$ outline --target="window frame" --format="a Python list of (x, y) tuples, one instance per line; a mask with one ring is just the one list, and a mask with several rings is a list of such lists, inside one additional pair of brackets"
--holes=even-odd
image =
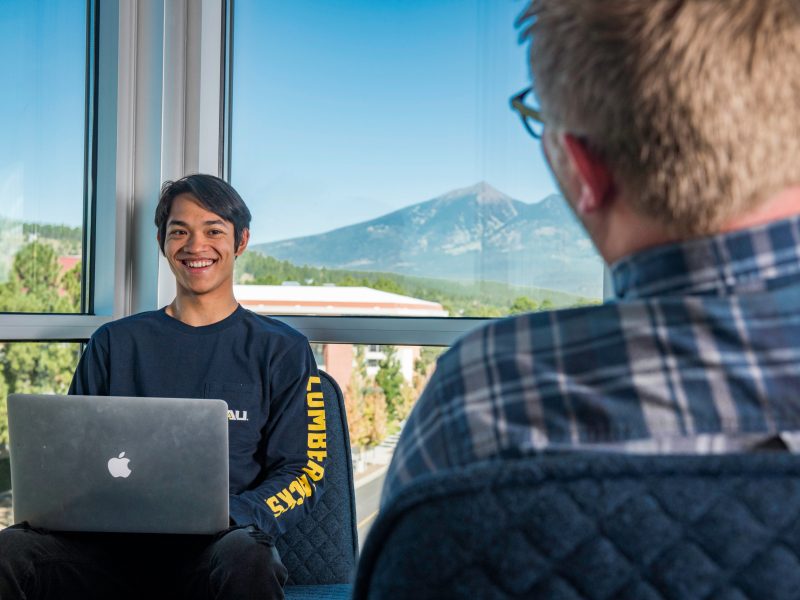
[(36, 342), (59, 341), (85, 341), (90, 333), (109, 319), (95, 314), (97, 304), (102, 304), (104, 296), (113, 290), (113, 282), (106, 286), (95, 276), (108, 266), (108, 258), (94, 251), (102, 236), (96, 236), (98, 178), (103, 146), (100, 140), (98, 128), (100, 118), (108, 110), (103, 105), (97, 90), (101, 76), (107, 76), (108, 60), (104, 60), (101, 39), (108, 39), (108, 32), (101, 38), (100, 0), (86, 0), (86, 18), (84, 108), (83, 216), (81, 262), (84, 266), (82, 274), (80, 313), (71, 314), (49, 313), (0, 313), (0, 341), (27, 341)]
[[(357, 316), (271, 315), (277, 319), (283, 321), (302, 333), (312, 342), (393, 345), (450, 346), (460, 337), (475, 328), (493, 320), (486, 318), (438, 317), (361, 317)], [(219, 145), (221, 170), (218, 175), (226, 180), (230, 180), (232, 155), (231, 148), (232, 112), (234, 103), (233, 92), (233, 79), (235, 75), (233, 63), (235, 49), (233, 41), (235, 0), (223, 0), (223, 10), (225, 15), (223, 32), (224, 40), (224, 54), (221, 58), (223, 66), (223, 95), (221, 120), (224, 126)]]
[[(162, 181), (193, 172), (208, 172), (225, 178), (230, 171), (230, 132), (233, 46), (232, 41), (234, 0), (157, 0), (135, 3), (122, 0), (87, 1), (87, 118), (85, 176), (84, 272), (83, 315), (0, 313), (0, 341), (86, 341), (103, 323), (138, 312), (157, 309), (171, 301), (175, 293), (175, 281), (156, 244), (152, 219)], [(395, 345), (449, 346), (466, 333), (495, 319), (451, 317), (422, 318), (402, 317), (275, 316), (305, 334), (311, 342)], [(604, 288), (606, 298), (610, 288), (606, 272)]]
[[(386, 317), (280, 316), (273, 317), (289, 324), (315, 342), (369, 344), (433, 346), (450, 346), (459, 338), (474, 329), (497, 319), (493, 318), (447, 317)], [(231, 149), (231, 125), (234, 100), (232, 96), (234, 72), (233, 64), (234, 52), (233, 41), (235, 0), (223, 1), (224, 21), (223, 33), (224, 39), (224, 54), (221, 58), (223, 66), (223, 93), (221, 122), (225, 124), (219, 144), (221, 171), (217, 174), (226, 180), (230, 179), (232, 154)], [(609, 269), (604, 266), (603, 283), (603, 299), (609, 298), (611, 289)]]

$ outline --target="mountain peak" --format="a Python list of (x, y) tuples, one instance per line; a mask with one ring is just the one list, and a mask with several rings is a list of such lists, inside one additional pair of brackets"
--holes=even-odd
[[(588, 239), (564, 201), (556, 194), (530, 204), (509, 197), (482, 180), (473, 185), (448, 192), (438, 197), (402, 208), (377, 218), (316, 235), (259, 245), (252, 248), (280, 260), (289, 260), (294, 264), (352, 271), (370, 271), (458, 281), (494, 281), (511, 285), (549, 287), (599, 296), (599, 262)], [(532, 270), (525, 267), (529, 264), (536, 264)]]
[(503, 201), (510, 200), (509, 196), (498, 190), (485, 181), (481, 181), (473, 185), (453, 190), (437, 198), (439, 200), (449, 200), (471, 196), (475, 196), (479, 203)]
[(543, 208), (560, 210), (566, 207), (566, 200), (562, 195), (558, 194), (551, 194), (534, 204)]

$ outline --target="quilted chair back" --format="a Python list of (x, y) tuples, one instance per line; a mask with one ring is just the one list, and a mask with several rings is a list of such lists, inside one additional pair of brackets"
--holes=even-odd
[(348, 583), (352, 581), (358, 549), (356, 527), (353, 475), (349, 436), (342, 392), (334, 379), (325, 372), (320, 371), (321, 382), (326, 414), (326, 439), (328, 456), (325, 468), (325, 489), (319, 501), (310, 514), (277, 540), (276, 546), (289, 574), (287, 585), (294, 586)]
[(782, 453), (717, 456), (627, 456), (618, 453), (553, 455), (480, 464), (419, 480), (400, 493), (380, 514), (363, 548), (354, 590), (354, 600), (541, 598), (578, 600), (633, 599), (800, 599), (800, 457)]

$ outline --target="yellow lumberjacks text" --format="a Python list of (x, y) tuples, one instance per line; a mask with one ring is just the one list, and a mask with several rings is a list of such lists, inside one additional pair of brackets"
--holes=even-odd
[(321, 382), (319, 376), (311, 376), (307, 384), (307, 391), (306, 400), (308, 421), (307, 438), (307, 452), (308, 462), (303, 468), (304, 474), (295, 478), (287, 487), (265, 500), (276, 518), (285, 512), (303, 504), (306, 498), (311, 496), (316, 488), (316, 483), (324, 477), (324, 468), (322, 464), (327, 457), (326, 444), (326, 426), (324, 402), (321, 386)]

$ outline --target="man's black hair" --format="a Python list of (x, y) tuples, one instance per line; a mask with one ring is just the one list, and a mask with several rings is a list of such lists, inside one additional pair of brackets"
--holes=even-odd
[(179, 194), (190, 194), (201, 206), (234, 225), (234, 249), (238, 249), (242, 236), (243, 230), (249, 228), (251, 217), (251, 213), (242, 199), (235, 189), (222, 179), (208, 174), (194, 174), (175, 181), (165, 181), (162, 187), (159, 200), (155, 213), (155, 224), (158, 229), (160, 247), (163, 255), (166, 235), (166, 228), (173, 201)]

